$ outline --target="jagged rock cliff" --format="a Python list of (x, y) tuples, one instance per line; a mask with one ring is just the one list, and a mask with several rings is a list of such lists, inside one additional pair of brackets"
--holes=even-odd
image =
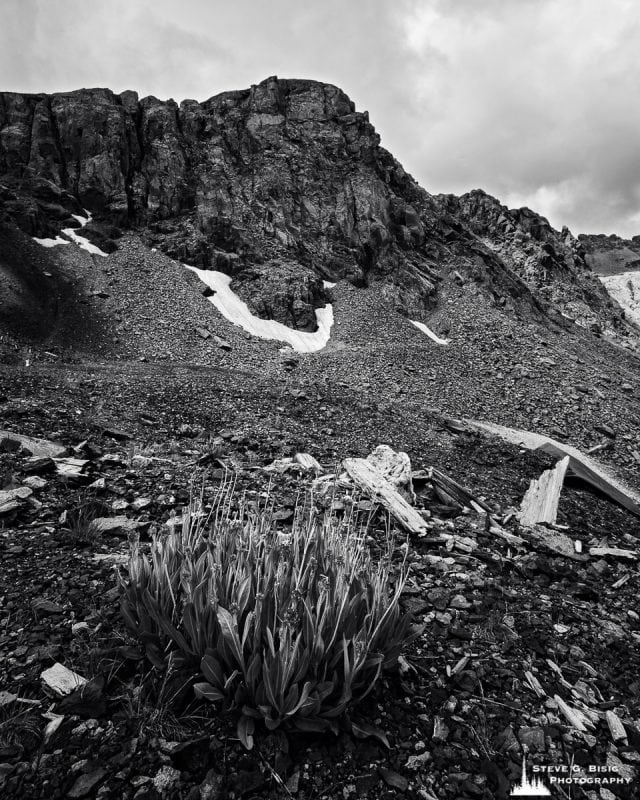
[[(309, 81), (290, 81), (271, 78), (248, 90), (224, 93), (204, 102), (162, 102), (152, 97), (140, 100), (130, 91), (117, 96), (105, 88), (52, 95), (0, 94), (0, 169), (5, 210), (28, 234), (42, 236), (56, 234), (62, 225), (76, 225), (68, 216), (89, 209), (99, 223), (144, 229), (147, 243), (188, 264), (220, 269), (238, 276), (248, 264), (252, 276), (268, 261), (272, 275), (279, 260), (294, 261), (329, 279), (344, 277), (359, 285), (368, 282), (371, 272), (394, 276), (402, 269), (402, 284), (422, 306), (434, 292), (434, 283), (419, 266), (428, 251), (425, 215), (430, 199), (382, 147), (366, 113), (357, 113), (348, 97), (337, 88)], [(308, 284), (295, 300), (312, 306), (322, 302), (322, 285)], [(277, 313), (295, 325), (299, 320), (280, 309)], [(104, 238), (105, 227), (98, 224), (93, 231)], [(304, 325), (308, 324), (309, 310), (300, 313)]]
[(459, 198), (429, 196), (381, 145), (366, 112), (359, 112), (339, 88), (307, 80), (282, 80), (272, 77), (249, 89), (222, 93), (204, 102), (139, 99), (133, 91), (117, 95), (105, 88), (50, 95), (0, 94), (0, 214), (30, 236), (47, 237), (79, 224), (73, 216), (89, 210), (94, 218), (82, 233), (106, 252), (114, 251), (123, 230), (135, 230), (147, 245), (189, 265), (221, 270), (234, 277), (234, 286), (257, 313), (305, 330), (314, 327), (314, 310), (326, 301), (322, 280), (345, 279), (360, 287), (380, 279), (390, 307), (415, 319), (437, 304), (438, 283), (452, 273), (481, 286), (499, 304), (516, 304), (534, 314), (574, 317), (580, 324), (621, 328), (620, 314), (588, 270), (580, 245), (568, 231), (555, 232), (544, 219), (526, 209), (510, 211), (480, 191)]
[(488, 249), (499, 258), (501, 269), (505, 268), (519, 276), (546, 307), (560, 309), (564, 315), (596, 330), (601, 330), (603, 318), (616, 319), (615, 312), (611, 315), (610, 299), (593, 272), (582, 243), (565, 226), (560, 233), (552, 228), (546, 219), (527, 208), (509, 209), (497, 200), (481, 190), (475, 190), (459, 197), (450, 195), (439, 198), (449, 213), (463, 221)]

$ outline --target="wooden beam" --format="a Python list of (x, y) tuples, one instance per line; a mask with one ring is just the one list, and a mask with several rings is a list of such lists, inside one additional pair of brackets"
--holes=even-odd
[(38, 438), (25, 436), (13, 431), (0, 430), (0, 442), (8, 440), (19, 443), (21, 447), (29, 452), (32, 456), (56, 458), (66, 455), (67, 451), (67, 447), (47, 440)]
[(416, 500), (412, 479), (412, 473), (410, 459), (406, 452), (397, 452), (387, 445), (379, 445), (365, 458), (371, 465), (408, 503), (414, 504)]
[(522, 501), (517, 517), (521, 525), (526, 527), (532, 525), (543, 523), (554, 525), (556, 522), (559, 500), (565, 477), (570, 460), (570, 456), (565, 456), (554, 468), (543, 472), (540, 478), (532, 480), (528, 489)]
[(571, 445), (563, 444), (544, 435), (510, 428), (492, 423), (465, 420), (470, 429), (498, 436), (505, 440), (530, 450), (545, 452), (560, 459), (570, 456), (569, 466), (567, 474), (575, 476), (605, 495), (612, 501), (640, 517), (640, 493), (626, 485), (623, 481), (611, 474), (587, 455)]
[(405, 529), (414, 534), (424, 534), (430, 529), (427, 522), (393, 487), (368, 460), (360, 458), (346, 458), (343, 463), (346, 471), (352, 480), (369, 496), (375, 501), (380, 502)]
[(473, 508), (477, 511), (476, 505), (481, 510), (489, 514), (493, 513), (492, 509), (469, 490), (457, 482), (449, 476), (441, 472), (434, 467), (430, 467), (429, 472), (429, 478), (434, 485), (442, 490), (461, 505)]

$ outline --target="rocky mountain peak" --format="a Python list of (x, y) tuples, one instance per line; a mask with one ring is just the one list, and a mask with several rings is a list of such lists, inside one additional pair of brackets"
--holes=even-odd
[[(421, 319), (438, 305), (438, 285), (455, 274), (481, 287), (494, 302), (561, 321), (563, 315), (595, 330), (622, 331), (621, 316), (589, 269), (582, 246), (567, 230), (555, 231), (544, 218), (528, 209), (510, 210), (480, 189), (458, 197), (429, 195), (383, 147), (366, 111), (361, 112), (340, 88), (315, 81), (271, 77), (247, 89), (224, 92), (202, 102), (165, 100), (99, 88), (52, 94), (0, 93), (0, 197), (3, 217), (32, 237), (51, 237), (78, 225), (76, 218), (88, 211), (93, 217), (82, 233), (105, 252), (115, 251), (122, 232), (134, 232), (145, 244), (186, 265), (226, 272), (254, 311), (307, 330), (313, 324), (314, 309), (325, 302), (321, 281), (345, 279), (358, 288), (382, 281), (389, 306), (409, 318)], [(276, 285), (289, 287), (283, 295)]]

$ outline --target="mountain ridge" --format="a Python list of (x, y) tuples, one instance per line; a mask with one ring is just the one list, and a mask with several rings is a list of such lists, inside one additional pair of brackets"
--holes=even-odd
[[(484, 286), (496, 302), (526, 306), (525, 314), (547, 314), (558, 325), (567, 317), (598, 330), (626, 333), (623, 317), (591, 275), (579, 242), (567, 231), (555, 232), (544, 218), (526, 210), (511, 211), (478, 189), (459, 198), (432, 195), (422, 188), (382, 146), (366, 112), (357, 112), (354, 104), (340, 88), (312, 80), (280, 79), (274, 76), (248, 89), (220, 93), (202, 102), (141, 98), (130, 89), (117, 95), (105, 88), (50, 94), (0, 93), (0, 197), (5, 216), (32, 237), (55, 237), (63, 226), (76, 227), (72, 214), (94, 214), (85, 236), (108, 253), (116, 249), (121, 229), (138, 231), (148, 246), (190, 266), (218, 269), (233, 276), (235, 287), (256, 313), (307, 331), (314, 328), (314, 310), (327, 302), (321, 281), (346, 279), (358, 287), (375, 280), (386, 281), (388, 301), (406, 317), (422, 318), (437, 305), (437, 288), (445, 272), (457, 272)], [(283, 294), (267, 287), (284, 281), (294, 265), (301, 278)]]

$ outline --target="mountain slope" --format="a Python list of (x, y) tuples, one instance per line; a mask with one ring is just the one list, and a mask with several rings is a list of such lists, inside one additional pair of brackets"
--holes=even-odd
[[(457, 197), (429, 195), (383, 148), (365, 113), (359, 113), (340, 89), (315, 82), (269, 79), (250, 89), (218, 95), (203, 103), (163, 101), (100, 89), (52, 95), (0, 95), (0, 176), (3, 230), (15, 243), (11, 276), (21, 272), (21, 308), (41, 326), (36, 333), (15, 322), (20, 314), (4, 319), (3, 358), (36, 360), (45, 349), (64, 358), (143, 360), (223, 367), (269, 375), (286, 382), (287, 370), (298, 370), (303, 386), (347, 385), (363, 393), (363, 405), (376, 404), (392, 414), (397, 404), (410, 401), (454, 415), (479, 417), (570, 439), (578, 446), (596, 446), (596, 427), (604, 423), (627, 437), (601, 456), (633, 470), (638, 449), (637, 332), (591, 271), (582, 246), (568, 231), (555, 232), (545, 219), (526, 209), (510, 210), (479, 190)], [(211, 293), (230, 278), (234, 304), (247, 303), (245, 314), (275, 320), (308, 335), (317, 325), (317, 310), (331, 304), (332, 323), (327, 345), (313, 354), (292, 358), (281, 340), (256, 337), (222, 313), (221, 297)], [(55, 314), (41, 312), (45, 271), (72, 293)], [(185, 264), (219, 273), (202, 282)], [(46, 248), (29, 237), (70, 242)], [(87, 240), (100, 251), (87, 252)]]
[(547, 221), (526, 209), (510, 211), (482, 192), (473, 192), (461, 198), (431, 196), (384, 150), (366, 112), (359, 112), (339, 88), (311, 81), (271, 79), (245, 90), (223, 93), (201, 103), (187, 99), (180, 104), (97, 88), (53, 95), (0, 94), (0, 190), (5, 215), (31, 236), (50, 237), (78, 224), (71, 215), (90, 211), (94, 218), (84, 233), (107, 253), (116, 249), (122, 229), (138, 232), (145, 244), (189, 265), (217, 269), (233, 277), (234, 287), (256, 313), (306, 331), (315, 328), (314, 310), (327, 302), (322, 280), (346, 280), (359, 287), (382, 281), (387, 302), (403, 315), (425, 321), (438, 302), (437, 287), (444, 276), (455, 272), (477, 285), (496, 303), (517, 307), (528, 317), (542, 314), (558, 322), (561, 315), (612, 334), (627, 334), (626, 326), (600, 286), (593, 279), (579, 243), (567, 232), (553, 232)]
[[(523, 531), (515, 514), (526, 492), (558, 457), (522, 449), (532, 430), (589, 452), (599, 466), (637, 490), (640, 459), (640, 371), (636, 331), (592, 273), (580, 242), (527, 209), (509, 210), (480, 190), (458, 197), (429, 195), (381, 148), (372, 125), (335, 86), (272, 78), (249, 90), (177, 104), (100, 89), (53, 95), (0, 95), (0, 418), (2, 519), (0, 593), (5, 611), (0, 639), (1, 722), (0, 793), (6, 797), (110, 796), (250, 797), (416, 797), (505, 799), (521, 775), (523, 750), (540, 766), (608, 765), (634, 782), (606, 796), (632, 800), (640, 757), (640, 715), (637, 517), (569, 477), (563, 489), (555, 527)], [(191, 674), (167, 671), (154, 692), (147, 663), (126, 636), (118, 615), (113, 560), (188, 516), (198, 492), (210, 509), (229, 474), (237, 492), (256, 511), (273, 501), (279, 532), (301, 523), (296, 500), (306, 493), (333, 518), (361, 511), (374, 522), (366, 537), (377, 554), (388, 550), (389, 520), (372, 497), (331, 478), (327, 497), (296, 453), (310, 453), (326, 473), (341, 475), (345, 457), (365, 456), (381, 442), (408, 453), (415, 476), (416, 507), (430, 526), (429, 536), (410, 536), (391, 557), (411, 564), (412, 579), (401, 601), (426, 628), (407, 649), (404, 670), (382, 680), (352, 718), (375, 721), (387, 738), (280, 736), (258, 729), (253, 753), (242, 752), (226, 711), (192, 709)], [(57, 660), (90, 680), (88, 687), (52, 704), (41, 688), (41, 672)], [(62, 442), (71, 458), (56, 462), (33, 457), (23, 436)], [(589, 734), (565, 720), (556, 697), (589, 715)], [(290, 344), (329, 334), (319, 350), (296, 353)], [(515, 429), (505, 442), (489, 434), (497, 424)], [(628, 736), (628, 748), (612, 727), (612, 710)], [(189, 703), (185, 720), (168, 697)], [(42, 719), (43, 706), (56, 711), (53, 723)], [(539, 680), (547, 697), (529, 689)]]

